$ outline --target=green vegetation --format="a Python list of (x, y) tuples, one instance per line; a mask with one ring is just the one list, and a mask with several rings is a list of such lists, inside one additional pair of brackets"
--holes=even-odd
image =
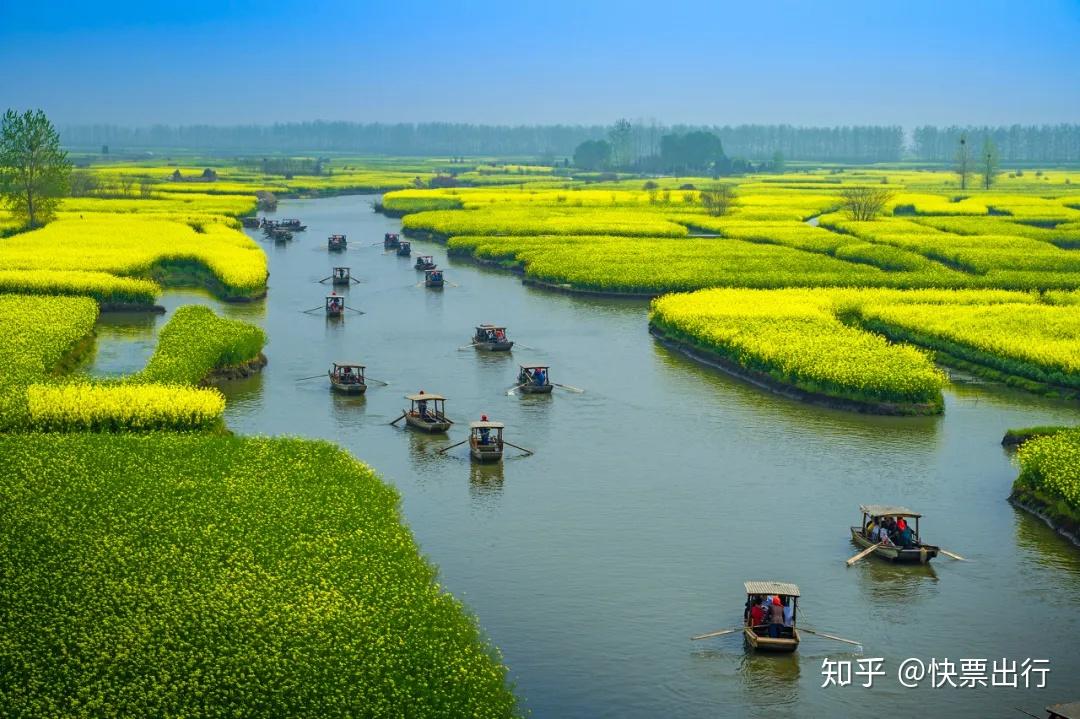
[(197, 384), (217, 369), (238, 366), (258, 358), (266, 341), (266, 335), (260, 327), (242, 321), (219, 318), (210, 308), (199, 306), (184, 306), (176, 310), (173, 316), (160, 332), (156, 349), (145, 369), (131, 377), (130, 381), (139, 383), (146, 382)]
[(461, 604), (440, 589), (434, 569), (421, 558), (414, 540), (401, 522), (396, 492), (344, 452), (322, 442), (179, 435), (0, 435), (5, 471), (0, 479), (0, 543), (0, 610), (6, 627), (0, 650), (0, 703), (8, 716), (186, 716), (215, 717), (360, 716), (499, 717), (514, 713), (514, 700), (497, 657)]
[(1049, 515), (1058, 525), (1074, 532), (1080, 528), (1080, 428), (1069, 428), (1044, 436), (1035, 437), (1023, 443), (1016, 452), (1021, 471), (1014, 485), (1014, 497)]

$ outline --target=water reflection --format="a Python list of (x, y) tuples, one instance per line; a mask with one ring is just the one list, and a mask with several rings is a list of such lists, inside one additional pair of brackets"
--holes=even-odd
[(504, 467), (503, 462), (481, 463), (469, 461), (469, 480), (470, 496), (476, 503), (481, 505), (489, 503), (493, 498), (497, 498), (502, 492), (504, 481)]
[(939, 578), (932, 564), (896, 564), (870, 556), (862, 560), (856, 574), (861, 595), (870, 597), (876, 602), (899, 605), (915, 604), (924, 600), (935, 591)]
[(794, 704), (798, 699), (800, 668), (798, 652), (786, 654), (764, 654), (747, 649), (737, 669), (745, 702), (749, 705), (760, 708), (774, 708)]

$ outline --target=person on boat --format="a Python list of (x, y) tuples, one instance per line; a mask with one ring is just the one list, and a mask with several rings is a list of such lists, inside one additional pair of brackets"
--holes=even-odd
[(791, 598), (785, 596), (782, 600), (784, 621), (783, 622), (783, 626), (789, 628), (793, 627), (794, 608), (794, 604)]
[(417, 403), (417, 409), (420, 419), (427, 419), (427, 400), (419, 400)]
[(911, 527), (905, 524), (905, 525), (899, 536), (899, 544), (905, 549), (915, 548), (914, 533)]
[(537, 369), (534, 375), (534, 379), (537, 386), (542, 386), (545, 384), (546, 374), (544, 370), (541, 368)]
[[(479, 428), (480, 444), (483, 445), (488, 445), (490, 441), (490, 429), (486, 427)], [(485, 422), (489, 421), (486, 415), (481, 415), (481, 421)]]
[(764, 624), (765, 614), (762, 603), (755, 601), (749, 612), (750, 627), (757, 627)]
[(876, 544), (881, 542), (883, 537), (887, 538), (887, 531), (881, 523), (880, 525), (880, 518), (871, 523), (872, 529), (869, 534), (869, 539)]
[(769, 614), (769, 626), (768, 630), (770, 638), (779, 638), (781, 635), (781, 631), (784, 621), (784, 610), (779, 596), (773, 596)]
[(496, 339), (501, 342), (506, 340), (505, 330), (500, 329), (496, 331)]

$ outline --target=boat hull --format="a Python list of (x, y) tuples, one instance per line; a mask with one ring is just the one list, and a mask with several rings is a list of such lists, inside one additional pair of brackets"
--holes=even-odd
[(470, 453), (473, 460), (480, 463), (497, 462), (502, 460), (503, 452), (501, 449), (493, 448), (484, 449), (476, 447), (470, 447)]
[[(918, 564), (925, 564), (938, 555), (939, 547), (932, 545), (921, 544), (918, 548), (905, 549), (898, 547), (890, 547), (876, 546), (873, 555), (883, 560), (895, 563)], [(853, 541), (863, 550), (875, 545), (863, 535), (857, 526), (850, 528)]]
[(349, 286), (351, 279), (347, 277), (345, 278), (333, 278), (332, 283), (333, 286)]
[(407, 257), (411, 255), (411, 249), (402, 248), (398, 247), (396, 254), (399, 256)]
[(524, 384), (519, 387), (519, 391), (526, 394), (550, 394), (553, 389), (553, 385), (549, 384), (538, 386), (534, 384)]
[(744, 627), (743, 632), (746, 642), (754, 651), (776, 653), (790, 653), (796, 650), (800, 642), (799, 634), (797, 629), (792, 630), (793, 637), (773, 638), (756, 634), (750, 627)]
[(482, 342), (473, 340), (473, 345), (476, 349), (491, 352), (503, 352), (510, 351), (514, 345), (513, 341), (494, 342), (488, 341), (484, 341)]
[(406, 413), (405, 417), (407, 425), (422, 431), (430, 433), (443, 433), (448, 431), (451, 425), (450, 421), (433, 421), (425, 420), (414, 414)]
[(367, 388), (366, 384), (360, 383), (347, 384), (338, 382), (331, 380), (331, 386), (332, 390), (341, 394), (352, 395), (361, 395), (365, 393)]
[(333, 245), (328, 245), (328, 251), (333, 252), (342, 252), (346, 250), (346, 245), (339, 245), (335, 244)]
[(437, 288), (441, 289), (444, 285), (443, 281), (433, 282), (435, 281), (426, 281), (425, 286), (429, 288)]

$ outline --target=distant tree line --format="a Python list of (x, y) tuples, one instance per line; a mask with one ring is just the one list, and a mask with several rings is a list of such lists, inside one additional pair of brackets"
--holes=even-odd
[(1080, 124), (1060, 124), (1056, 125), (1026, 126), (1019, 125), (992, 127), (945, 127), (924, 126), (915, 128), (912, 135), (914, 155), (921, 160), (944, 162), (954, 160), (960, 140), (964, 138), (969, 146), (973, 140), (981, 145), (988, 140), (996, 150), (997, 158), (1005, 163), (1075, 162), (1080, 161)]
[[(728, 156), (756, 163), (769, 162), (778, 153), (788, 160), (832, 162), (890, 162), (905, 159), (905, 135), (901, 126), (796, 127), (792, 125), (666, 126), (654, 121), (620, 121), (614, 126), (591, 125), (501, 126), (454, 123), (365, 123), (320, 121), (266, 125), (212, 126), (208, 125), (131, 127), (111, 125), (67, 126), (60, 133), (66, 147), (99, 147), (180, 150), (229, 153), (296, 153), (329, 152), (396, 155), (505, 156), (568, 157), (585, 141), (605, 141), (612, 145), (612, 164), (629, 167), (644, 158), (659, 156), (663, 136), (708, 132), (719, 137)], [(1045, 126), (915, 128), (913, 139), (913, 160), (951, 162), (961, 133), (980, 139), (988, 133), (1000, 150), (1002, 162), (1057, 162), (1080, 161), (1080, 124)], [(613, 143), (612, 130), (619, 140)]]

